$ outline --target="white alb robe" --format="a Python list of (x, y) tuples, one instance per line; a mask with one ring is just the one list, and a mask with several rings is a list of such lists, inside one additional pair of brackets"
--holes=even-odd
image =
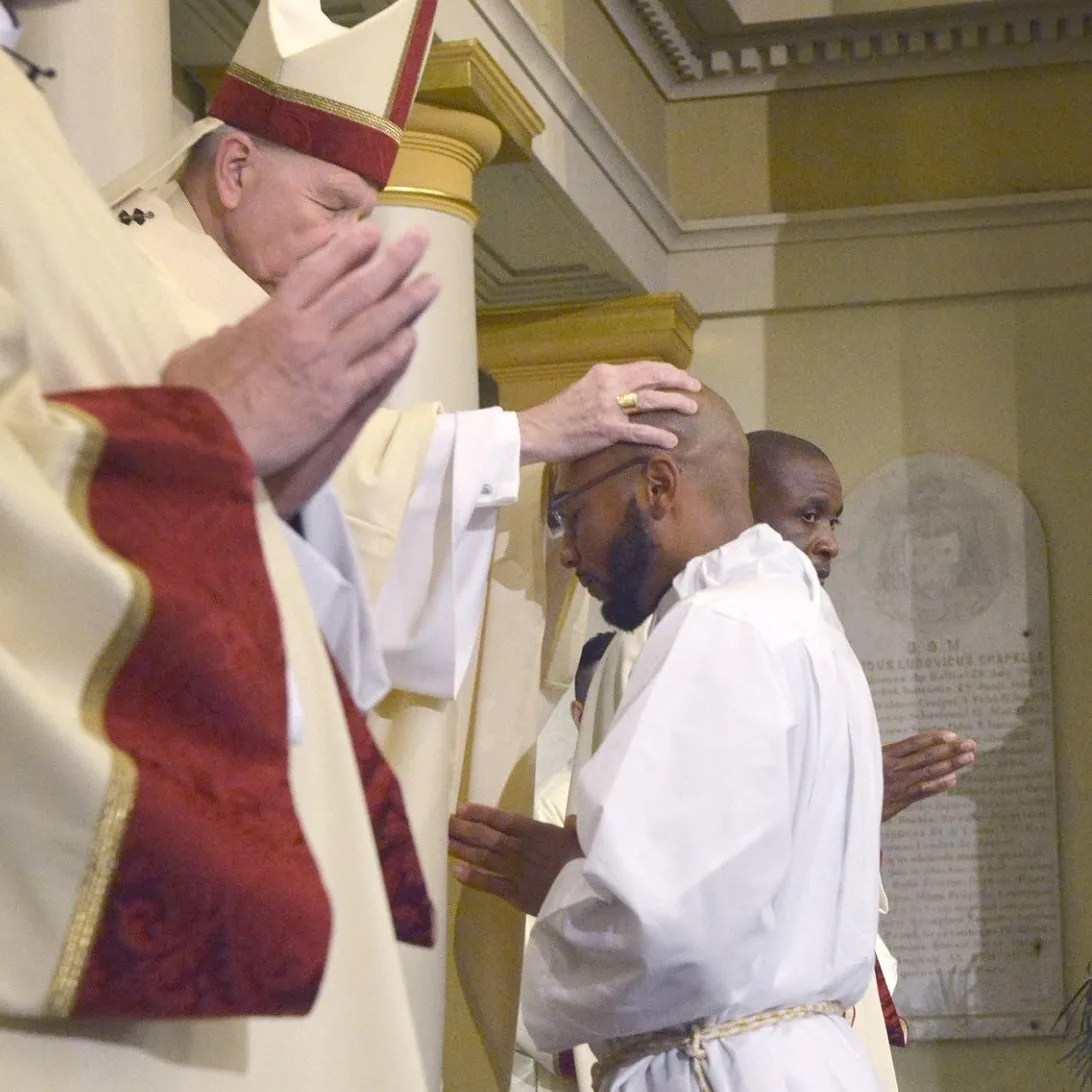
[[(879, 826), (883, 791), (879, 736), (867, 682), (806, 557), (762, 524), (688, 565), (660, 605), (649, 640), (638, 658), (610, 734), (577, 779), (573, 796), (585, 858), (566, 865), (548, 895), (531, 936), (524, 972), (524, 1018), (538, 1048), (550, 1051), (703, 1021), (719, 1023), (786, 1006), (831, 1000), (847, 1008), (864, 994), (872, 973), (879, 887)], [(870, 1092), (878, 1087), (862, 1046), (841, 1017), (813, 1016), (707, 1044), (708, 1070), (716, 1092)], [(690, 1062), (676, 1051), (623, 1066), (605, 1086), (611, 1092), (694, 1088)]]

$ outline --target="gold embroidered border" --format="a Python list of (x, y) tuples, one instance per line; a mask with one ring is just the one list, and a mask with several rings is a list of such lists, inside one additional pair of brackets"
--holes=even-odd
[(75, 908), (59, 963), (52, 980), (45, 1015), (52, 1018), (65, 1018), (71, 1014), (91, 949), (97, 934), (109, 887), (117, 870), (120, 848), (134, 804), (138, 779), (135, 765), (129, 755), (112, 748), (112, 768), (106, 796), (92, 842), (91, 852), (80, 887)]
[[(106, 795), (92, 840), (89, 855), (60, 958), (51, 983), (46, 1016), (65, 1017), (71, 1013), (102, 915), (109, 887), (116, 871), (120, 849), (135, 800), (138, 780), (135, 765), (127, 754), (111, 746), (111, 770)], [(89, 515), (89, 490), (107, 440), (104, 428), (95, 418), (73, 407), (53, 407), (73, 417), (85, 428), (85, 437), (74, 463), (68, 495), (68, 506), (74, 518), (102, 551), (124, 567), (132, 582), (132, 594), (121, 619), (92, 668), (81, 696), (81, 717), (85, 730), (98, 737), (105, 738), (105, 704), (114, 681), (145, 629), (151, 612), (151, 587), (144, 573), (99, 542)]]
[(388, 119), (363, 109), (350, 106), (332, 99), (279, 84), (233, 61), (227, 68), (226, 74), (232, 76), (262, 92), (280, 100), (312, 108), (331, 115), (381, 132), (390, 137), (397, 143), (401, 142), (403, 130)]

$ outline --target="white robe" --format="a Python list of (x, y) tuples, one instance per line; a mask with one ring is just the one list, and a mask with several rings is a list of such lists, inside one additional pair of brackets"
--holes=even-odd
[[(789, 1005), (832, 1000), (847, 1008), (863, 995), (872, 974), (879, 888), (879, 835), (882, 777), (878, 730), (866, 680), (806, 557), (763, 525), (689, 564), (662, 603), (608, 737), (578, 777), (573, 796), (585, 858), (566, 865), (548, 895), (532, 934), (524, 971), (524, 1018), (538, 1048), (552, 1051), (700, 1021), (722, 1022)], [(716, 1092), (862, 1092), (878, 1088), (866, 1054), (841, 1017), (813, 1016), (708, 1044), (708, 1070)], [(623, 1066), (606, 1085), (610, 1092), (694, 1088), (690, 1062), (676, 1051)]]

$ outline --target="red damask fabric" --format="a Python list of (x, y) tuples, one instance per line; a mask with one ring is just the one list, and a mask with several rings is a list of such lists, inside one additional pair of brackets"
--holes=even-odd
[(875, 972), (879, 996), (883, 1013), (889, 1044), (895, 1047), (906, 1047), (908, 1042), (908, 1026), (905, 1020), (899, 1015), (884, 976), (879, 960), (875, 961)]
[(142, 570), (151, 583), (153, 602), (149, 625), (110, 690), (104, 715), (110, 740), (134, 759), (139, 773), (137, 796), (103, 918), (79, 989), (74, 1017), (176, 1018), (307, 1013), (322, 981), (331, 928), (331, 907), (294, 811), (288, 779), (285, 664), (278, 613), (264, 565), (253, 510), (253, 467), (214, 401), (195, 391), (155, 388), (80, 393), (62, 398), (100, 420), (109, 435), (89, 492), (90, 518), (101, 541)]
[(425, 880), (416, 849), (397, 775), (382, 754), (368, 727), (366, 717), (358, 710), (340, 673), (331, 658), (331, 665), (335, 673), (371, 819), (386, 890), (397, 938), (415, 946), (430, 947), (434, 944), (434, 918)]
[(361, 176), (381, 191), (388, 182), (399, 148), (399, 141), (383, 130), (341, 117), (302, 103), (290, 101), (257, 87), (229, 71), (225, 76), (209, 109), (209, 114), (231, 125), (307, 155), (332, 163)]

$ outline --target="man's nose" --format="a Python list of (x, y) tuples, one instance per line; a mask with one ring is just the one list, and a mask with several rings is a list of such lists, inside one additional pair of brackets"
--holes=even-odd
[(579, 555), (575, 545), (574, 537), (570, 534), (566, 533), (563, 538), (561, 547), (559, 553), (559, 559), (562, 566), (567, 569), (574, 570), (578, 567)]
[(834, 528), (829, 523), (820, 527), (812, 541), (812, 550), (820, 556), (832, 560), (839, 555), (839, 546)]

